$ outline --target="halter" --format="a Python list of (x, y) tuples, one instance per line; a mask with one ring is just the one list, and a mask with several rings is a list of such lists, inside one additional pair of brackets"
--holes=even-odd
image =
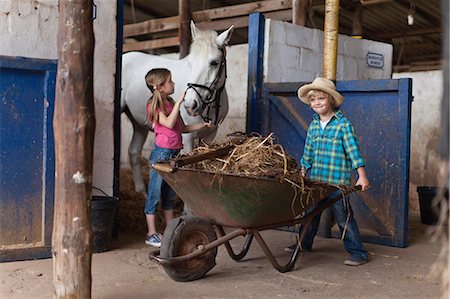
[[(226, 78), (227, 78), (225, 52), (224, 48), (219, 48), (222, 54), (222, 60), (216, 77), (209, 87), (208, 86), (195, 83), (187, 83), (188, 88), (185, 90), (193, 89), (201, 101), (202, 103), (202, 108), (204, 112), (206, 107), (206, 115), (202, 114), (201, 116), (204, 121), (207, 122), (211, 121), (209, 114), (210, 110), (214, 102), (215, 104), (216, 110), (214, 124), (218, 126), (218, 118), (220, 107), (220, 96), (222, 92), (225, 87)], [(224, 82), (222, 86), (216, 89), (212, 89), (217, 82), (220, 78), (224, 69), (225, 73), (225, 78)], [(208, 92), (208, 96), (204, 99), (197, 88), (203, 89)]]

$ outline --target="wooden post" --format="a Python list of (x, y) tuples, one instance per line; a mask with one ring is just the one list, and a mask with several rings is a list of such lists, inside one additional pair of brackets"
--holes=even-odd
[(309, 0), (293, 0), (292, 7), (293, 16), (292, 17), (292, 23), (296, 25), (305, 26), (306, 26), (307, 21), (310, 7), (309, 4)]
[(324, 50), (323, 73), (323, 77), (335, 81), (336, 77), (337, 55), (339, 23), (339, 0), (326, 0), (325, 5), (325, 12), (324, 35)]
[(353, 10), (352, 31), (351, 35), (355, 38), (362, 38), (363, 34), (363, 25), (362, 27), (363, 21), (363, 7), (362, 3), (358, 1), (354, 5)]
[(60, 8), (58, 34), (58, 64), (54, 120), (55, 152), (56, 171), (55, 176), (55, 195), (54, 222), (52, 242), (53, 268), (53, 282), (54, 298), (91, 298), (91, 257), (92, 231), (90, 221), (90, 204), (92, 185), (93, 146), (95, 123), (93, 96), (93, 64), (94, 40), (92, 19), (93, 13), (93, 0), (65, 0), (59, 2)]
[(180, 52), (180, 59), (184, 58), (189, 54), (189, 50), (191, 42), (190, 23), (192, 19), (191, 11), (190, 6), (190, 0), (179, 0), (179, 7), (180, 23), (179, 30)]

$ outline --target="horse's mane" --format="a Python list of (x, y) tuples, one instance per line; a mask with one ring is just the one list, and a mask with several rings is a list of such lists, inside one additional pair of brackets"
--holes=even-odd
[(218, 35), (217, 32), (210, 30), (197, 30), (195, 38), (192, 43), (190, 49), (190, 53), (195, 55), (198, 56), (206, 55), (208, 52), (210, 47), (213, 46), (217, 46), (217, 44), (216, 39)]

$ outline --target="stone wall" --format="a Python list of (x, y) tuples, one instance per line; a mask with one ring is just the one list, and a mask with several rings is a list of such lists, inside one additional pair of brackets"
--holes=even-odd
[[(94, 186), (101, 189), (109, 195), (112, 195), (114, 167), (114, 133), (113, 129), (114, 113), (114, 100), (116, 57), (116, 23), (117, 5), (115, 1), (97, 0), (97, 16), (94, 22), (95, 43), (94, 66), (94, 90), (96, 121), (96, 126), (94, 156), (93, 181)], [(43, 59), (57, 60), (57, 36), (59, 16), (58, 11), (58, 0), (0, 0), (0, 55), (9, 56), (19, 56)], [(95, 196), (97, 191), (93, 190)]]

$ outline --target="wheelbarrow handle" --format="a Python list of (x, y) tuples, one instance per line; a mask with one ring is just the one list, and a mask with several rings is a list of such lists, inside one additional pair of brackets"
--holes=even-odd
[(170, 161), (170, 165), (174, 168), (180, 167), (198, 162), (209, 159), (214, 159), (214, 158), (226, 156), (234, 147), (234, 145), (228, 145), (228, 146), (207, 152), (207, 153), (190, 156), (182, 157), (183, 158), (174, 159)]
[(155, 170), (168, 173), (173, 173), (175, 170), (170, 164), (166, 163), (155, 163), (157, 164), (153, 164), (152, 166)]

